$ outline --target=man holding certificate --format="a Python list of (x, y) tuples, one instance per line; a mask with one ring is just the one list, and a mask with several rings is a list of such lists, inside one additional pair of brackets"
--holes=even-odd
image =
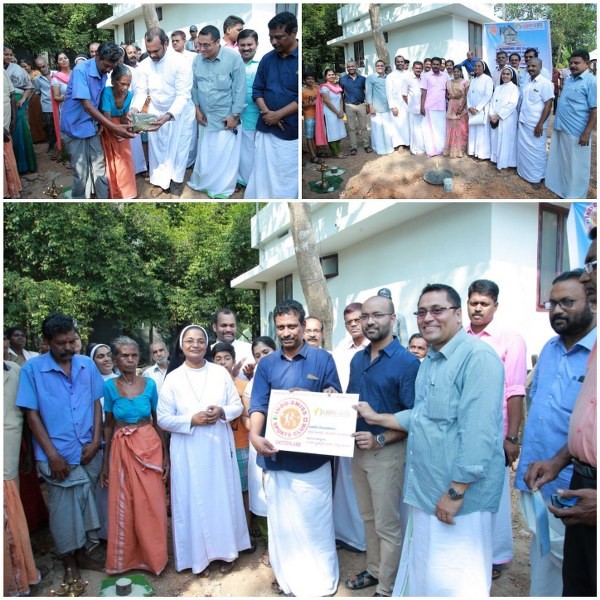
[(332, 512), (332, 485), (331, 456), (278, 450), (264, 437), (271, 391), (300, 389), (315, 392), (340, 392), (341, 387), (333, 359), (325, 350), (307, 345), (304, 341), (305, 313), (303, 307), (295, 300), (286, 300), (275, 307), (273, 314), (278, 338), (281, 348), (261, 359), (254, 376), (250, 411), (250, 438), (259, 455), (257, 464), (265, 470), (264, 485), (267, 502), (267, 515), (269, 526), (269, 558), (280, 589), (285, 595), (306, 596), (327, 596), (336, 593), (339, 577)]
[[(367, 423), (363, 418), (359, 418), (355, 435), (356, 447), (352, 463), (352, 477), (359, 509), (365, 527), (367, 558), (367, 569), (346, 582), (347, 589), (358, 590), (377, 585), (375, 596), (391, 596), (399, 563), (402, 546), (402, 530), (399, 513), (402, 496), (407, 433)], [(394, 413), (414, 407), (415, 379), (421, 362), (392, 336), (396, 317), (393, 302), (388, 297), (374, 296), (363, 303), (360, 317), (363, 333), (371, 344), (355, 354), (351, 363), (348, 393), (358, 393), (361, 401), (368, 402), (377, 412)]]

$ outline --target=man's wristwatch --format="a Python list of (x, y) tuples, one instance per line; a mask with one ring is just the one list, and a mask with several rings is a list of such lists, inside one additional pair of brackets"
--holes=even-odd
[(464, 491), (463, 493), (459, 493), (454, 487), (450, 487), (447, 493), (451, 500), (456, 501), (460, 500), (464, 498)]
[(376, 442), (382, 447), (384, 447), (386, 444), (386, 439), (384, 434), (382, 433), (381, 433), (376, 436)]
[(519, 443), (519, 438), (517, 437), (506, 436), (505, 439), (505, 440), (510, 442), (513, 444), (518, 445)]
[(172, 113), (168, 112), (165, 113), (165, 114), (170, 116), (170, 120), (174, 120), (174, 115)]

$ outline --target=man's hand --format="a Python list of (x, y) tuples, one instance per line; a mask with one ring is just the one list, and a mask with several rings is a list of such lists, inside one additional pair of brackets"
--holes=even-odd
[(252, 362), (244, 365), (242, 371), (244, 375), (248, 380), (252, 379), (255, 369), (256, 365), (257, 364)]
[(358, 404), (353, 406), (357, 411), (360, 416), (369, 424), (376, 424), (373, 419), (377, 417), (378, 413), (366, 402), (362, 401), (359, 401)]
[(425, 117), (426, 115), (426, 111), (424, 107), (423, 108), (422, 106), (420, 111), (421, 115)]
[(391, 110), (392, 113), (394, 117), (397, 117), (399, 113), (398, 109), (395, 107), (394, 106)]
[(504, 446), (504, 450), (506, 454), (508, 461), (508, 466), (513, 467), (514, 462), (518, 459), (520, 452), (520, 448), (519, 444), (514, 444), (508, 440), (504, 440), (503, 444)]
[(238, 118), (231, 115), (229, 115), (223, 120), (225, 127), (226, 130), (236, 130), (239, 125), (239, 120)]
[(588, 132), (584, 131), (581, 135), (578, 142), (580, 146), (588, 146), (590, 141), (590, 132)]
[(284, 127), (280, 117), (278, 111), (272, 111), (268, 110), (261, 113), (263, 120), (269, 127), (277, 125), (283, 132)]
[(80, 463), (84, 465), (88, 464), (94, 457), (98, 451), (100, 447), (100, 442), (91, 442), (84, 445), (81, 452)]
[(52, 478), (57, 480), (60, 482), (64, 481), (69, 475), (69, 470), (68, 463), (61, 456), (57, 454), (53, 459), (49, 459), (48, 463), (50, 468)]
[(462, 506), (464, 499), (458, 500), (452, 500), (446, 492), (439, 500), (435, 509), (435, 516), (443, 523), (450, 525), (455, 525), (454, 517)]
[(246, 359), (243, 357), (242, 359), (235, 364), (232, 370), (231, 374), (234, 379), (237, 378), (243, 366)]
[(224, 419), (225, 417), (224, 409), (221, 406), (211, 405), (208, 406), (206, 411), (208, 422), (208, 424), (212, 424), (216, 423), (220, 419)]
[(209, 415), (207, 411), (199, 411), (192, 416), (191, 421), (192, 426), (200, 426), (213, 424), (217, 420), (213, 415)]
[(16, 108), (19, 109), (23, 106), (25, 100), (26, 99), (22, 98), (20, 100), (16, 102)]
[(261, 436), (256, 434), (250, 433), (250, 440), (255, 449), (256, 449), (257, 453), (263, 456), (271, 456), (279, 451), (265, 438)]
[(196, 119), (199, 124), (203, 126), (207, 126), (207, 120), (206, 116), (202, 113), (198, 107), (196, 107)]
[(125, 124), (119, 124), (111, 123), (111, 127), (110, 130), (112, 134), (119, 138), (135, 138), (136, 134), (132, 130), (132, 126)]
[(538, 123), (535, 128), (534, 131), (534, 136), (537, 137), (541, 137), (543, 133), (543, 125)]
[(148, 129), (149, 132), (153, 132), (157, 131), (161, 127), (172, 119), (171, 115), (166, 113), (160, 117), (153, 122), (151, 124)]
[(377, 449), (381, 447), (376, 440), (375, 436), (372, 432), (364, 431), (359, 431), (352, 434), (355, 439), (357, 446), (361, 449), (366, 450), (370, 450)]
[(530, 464), (523, 479), (528, 487), (533, 491), (539, 490), (544, 484), (554, 480), (560, 472), (561, 468), (552, 460), (545, 461), (538, 461)]
[(571, 508), (558, 509), (551, 505), (547, 507), (554, 515), (562, 519), (565, 526), (580, 524), (596, 527), (597, 521), (597, 489), (585, 488), (587, 489), (569, 490), (564, 490), (560, 489), (556, 492), (561, 496), (567, 498), (577, 497), (580, 500)]

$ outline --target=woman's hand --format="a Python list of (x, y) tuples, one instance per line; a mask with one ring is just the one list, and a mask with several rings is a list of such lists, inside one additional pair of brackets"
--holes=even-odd
[(165, 484), (168, 482), (170, 473), (170, 458), (169, 454), (165, 451), (163, 458), (163, 471), (162, 480)]
[(109, 469), (108, 462), (104, 461), (103, 464), (101, 473), (100, 478), (100, 486), (105, 488), (108, 487), (109, 479)]

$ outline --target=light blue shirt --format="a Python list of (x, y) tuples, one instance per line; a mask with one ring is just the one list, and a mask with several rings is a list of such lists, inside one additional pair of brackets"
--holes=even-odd
[(134, 398), (121, 397), (117, 387), (115, 378), (111, 378), (104, 383), (104, 412), (112, 412), (115, 420), (130, 423), (135, 423), (140, 420), (145, 419), (151, 416), (151, 412), (156, 410), (158, 399), (158, 393), (156, 384), (154, 380), (150, 378), (145, 378), (145, 384), (143, 392)]
[[(567, 350), (560, 336), (550, 339), (543, 348), (537, 363), (530, 393), (532, 400), (525, 427), (520, 458), (515, 477), (515, 488), (525, 491), (530, 491), (523, 480), (529, 464), (536, 461), (550, 459), (567, 443), (570, 419), (576, 399), (581, 389), (589, 356), (596, 339), (596, 328)], [(559, 489), (569, 489), (573, 468), (569, 466), (561, 471), (557, 479), (544, 485), (541, 489), (544, 498), (549, 501), (551, 495)]]
[(368, 76), (365, 85), (365, 92), (366, 102), (373, 105), (376, 113), (390, 111), (386, 91), (386, 75), (380, 76), (375, 73)]
[(34, 88), (37, 95), (41, 95), (41, 102), (42, 112), (51, 113), (52, 111), (51, 88), (50, 78), (57, 72), (53, 71), (50, 71), (48, 78), (41, 74), (33, 80)]
[(579, 138), (583, 132), (587, 124), (591, 110), (597, 107), (597, 84), (596, 77), (586, 69), (582, 74), (576, 77), (572, 75), (566, 79), (558, 102), (554, 124), (554, 129), (562, 130), (571, 135)]
[(409, 432), (404, 490), (404, 501), (432, 515), (439, 500), (447, 491), (452, 481), (470, 484), (461, 507), (457, 514), (462, 515), (480, 511), (497, 512), (503, 488), (505, 462), (502, 431), (502, 406), (504, 394), (504, 369), (500, 359), (492, 347), (461, 330), (437, 352), (432, 347), (421, 364), (416, 379), (414, 408), (396, 413), (396, 418), (401, 427)]
[[(55, 448), (68, 464), (80, 464), (80, 460), (82, 447), (93, 440), (94, 410), (94, 403), (103, 396), (104, 381), (93, 360), (86, 356), (74, 355), (72, 359), (71, 377), (67, 377), (49, 352), (29, 360), (22, 366), (17, 398), (17, 406), (38, 411), (45, 428)], [(48, 462), (48, 458), (34, 436), (33, 440), (35, 460)]]
[(259, 63), (259, 61), (252, 60), (247, 63), (244, 63), (246, 75), (246, 91), (245, 106), (241, 118), (242, 126), (244, 130), (256, 130), (256, 124), (260, 116), (260, 111), (252, 96), (253, 90), (253, 85)]
[(198, 106), (207, 119), (207, 129), (211, 131), (224, 131), (223, 119), (233, 114), (241, 114), (245, 106), (246, 84), (246, 75), (243, 60), (237, 51), (221, 47), (215, 59), (211, 61), (198, 54), (193, 63), (193, 76), (192, 99), (194, 104)]

